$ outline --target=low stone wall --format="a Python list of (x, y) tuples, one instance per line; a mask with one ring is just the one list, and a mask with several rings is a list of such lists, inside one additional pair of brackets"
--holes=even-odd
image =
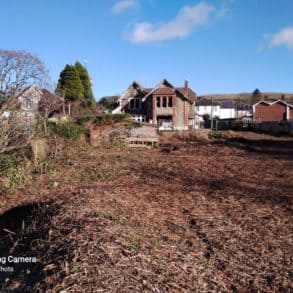
[(158, 135), (156, 127), (149, 125), (135, 125), (135, 126), (120, 124), (114, 124), (110, 125), (95, 125), (89, 128), (89, 141), (92, 146), (96, 147), (104, 142), (117, 142), (117, 141), (126, 143), (132, 139), (130, 138), (138, 138), (142, 140), (144, 139), (148, 140), (151, 139), (154, 141), (158, 141)]
[(117, 139), (121, 139), (122, 140), (127, 134), (127, 130), (124, 126), (120, 125), (114, 125), (103, 125), (90, 127), (89, 132), (89, 141), (92, 146), (96, 147), (100, 145), (101, 143), (106, 142), (110, 142), (113, 140)]

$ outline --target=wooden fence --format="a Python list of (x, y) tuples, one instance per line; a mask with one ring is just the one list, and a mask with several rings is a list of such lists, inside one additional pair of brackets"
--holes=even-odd
[(233, 130), (244, 130), (258, 132), (266, 133), (276, 135), (293, 135), (293, 121), (276, 122), (274, 121), (263, 122), (241, 121), (235, 121), (231, 123), (229, 128)]

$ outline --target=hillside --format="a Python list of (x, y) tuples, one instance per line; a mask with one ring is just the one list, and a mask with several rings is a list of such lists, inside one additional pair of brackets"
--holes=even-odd
[[(249, 103), (250, 97), (251, 97), (251, 93), (240, 93), (236, 94), (208, 94), (197, 96), (200, 98), (211, 99), (212, 96), (214, 100), (219, 101), (237, 101), (245, 103)], [(265, 92), (263, 93), (262, 94), (262, 98), (266, 100), (269, 99), (280, 99), (284, 98), (284, 100), (290, 103), (293, 103), (293, 93), (289, 93), (271, 92)]]

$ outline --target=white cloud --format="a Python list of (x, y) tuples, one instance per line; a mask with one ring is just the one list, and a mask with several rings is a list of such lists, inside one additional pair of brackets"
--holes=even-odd
[(184, 6), (178, 13), (176, 17), (172, 20), (168, 22), (160, 24), (153, 24), (149, 22), (143, 22), (135, 24), (132, 30), (128, 35), (129, 41), (136, 43), (143, 43), (160, 41), (177, 38), (181, 38), (185, 37), (189, 35), (198, 27), (203, 25), (207, 23), (210, 18), (211, 14), (215, 9), (215, 7), (204, 2), (200, 2), (199, 4), (192, 6)]
[(274, 35), (265, 35), (264, 37), (267, 39), (269, 39), (269, 45), (272, 47), (281, 46), (285, 46), (289, 49), (293, 50), (293, 26), (291, 26), (283, 29)]
[(138, 1), (136, 0), (119, 0), (112, 8), (112, 13), (117, 14), (119, 14), (125, 11), (126, 10), (134, 8), (138, 5)]

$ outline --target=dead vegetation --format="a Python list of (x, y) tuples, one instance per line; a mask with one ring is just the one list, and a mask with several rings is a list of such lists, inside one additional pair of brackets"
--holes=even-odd
[[(69, 292), (265, 292), (287, 292), (292, 290), (292, 155), (281, 156), (277, 154), (289, 144), (271, 145), (271, 152), (252, 151), (247, 149), (250, 145), (250, 140), (241, 141), (241, 145), (231, 143), (227, 138), (217, 141), (191, 136), (165, 137), (161, 147), (153, 149), (129, 149), (106, 144), (95, 149), (84, 143), (78, 146), (71, 143), (61, 148), (52, 159), (53, 171), (34, 175), (35, 182), (16, 194), (1, 196), (0, 209), (8, 211), (0, 217), (1, 232), (0, 245), (5, 248), (1, 254), (13, 253), (38, 256), (37, 266), (20, 267), (15, 274), (1, 278), (2, 290), (58, 292), (62, 290)], [(23, 214), (17, 223), (12, 224), (8, 208), (36, 202), (38, 207), (29, 219)], [(23, 218), (28, 229), (22, 229)]]

